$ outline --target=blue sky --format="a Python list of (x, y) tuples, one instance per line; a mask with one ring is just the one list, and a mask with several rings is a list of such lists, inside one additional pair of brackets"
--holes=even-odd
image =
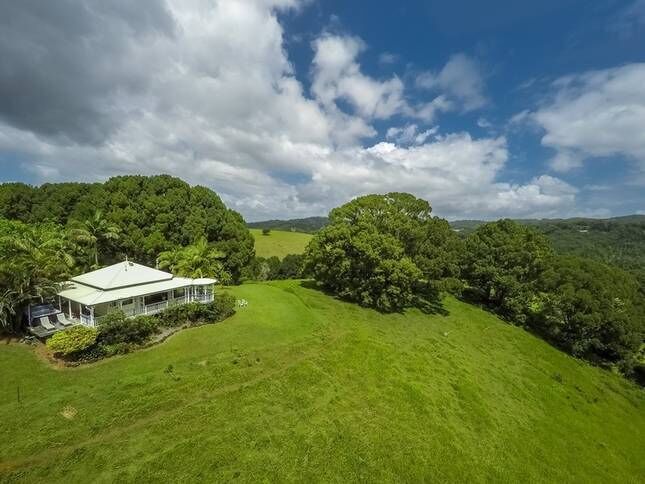
[(132, 7), (117, 1), (91, 2), (65, 0), (56, 6), (9, 3), (2, 7), (0, 58), (5, 59), (0, 84), (0, 181), (50, 182), (68, 180), (102, 180), (112, 175), (169, 173), (212, 188), (249, 220), (319, 215), (359, 194), (406, 190), (429, 200), (439, 215), (454, 218), (609, 216), (645, 211), (645, 0), (515, 2), (511, 0), (371, 2), (275, 0), (164, 1), (146, 0)]

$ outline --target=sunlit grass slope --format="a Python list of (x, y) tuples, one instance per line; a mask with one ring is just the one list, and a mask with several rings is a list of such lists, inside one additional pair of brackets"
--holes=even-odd
[(58, 370), (48, 366), (28, 347), (10, 344), (0, 347), (0, 481), (47, 482), (222, 482), (349, 481), (554, 482), (644, 482), (645, 399), (642, 391), (619, 377), (577, 361), (518, 328), (505, 324), (486, 312), (448, 297), (444, 303), (449, 315), (425, 315), (415, 310), (388, 316), (339, 301), (291, 280), (278, 283), (249, 284), (231, 289), (250, 304), (223, 323), (182, 331), (156, 347), (82, 368)]
[(312, 236), (311, 234), (283, 231), (276, 231), (272, 230), (269, 235), (262, 235), (262, 229), (249, 229), (255, 239), (255, 245), (256, 255), (262, 257), (267, 257), (276, 256), (281, 259), (288, 254), (299, 254), (303, 253), (305, 248)]

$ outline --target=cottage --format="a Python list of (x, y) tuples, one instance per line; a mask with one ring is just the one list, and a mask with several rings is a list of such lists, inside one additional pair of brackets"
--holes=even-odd
[[(195, 301), (204, 303), (213, 301), (215, 279), (205, 278), (194, 279), (174, 276), (170, 273), (148, 267), (127, 260), (122, 262), (72, 278), (63, 290), (58, 293), (56, 302), (58, 309), (56, 317), (46, 316), (48, 323), (58, 329), (62, 329), (66, 326), (62, 321), (94, 327), (108, 313), (115, 310), (122, 310), (127, 316), (148, 315), (154, 314), (176, 305)], [(38, 319), (29, 322), (33, 333), (41, 333)]]

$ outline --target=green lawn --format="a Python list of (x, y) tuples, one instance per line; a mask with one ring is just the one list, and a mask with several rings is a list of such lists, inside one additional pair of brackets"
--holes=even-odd
[(305, 248), (312, 236), (312, 235), (298, 232), (278, 231), (272, 230), (268, 236), (262, 235), (262, 229), (249, 229), (255, 239), (255, 245), (256, 255), (262, 257), (267, 257), (276, 256), (281, 259), (288, 254), (299, 254), (303, 253)]
[(233, 287), (233, 292), (250, 303), (223, 323), (183, 331), (156, 347), (82, 368), (57, 370), (42, 362), (29, 347), (13, 344), (0, 348), (0, 481), (49, 482), (116, 482), (327, 481), (578, 482), (642, 482), (645, 478), (645, 398), (642, 390), (612, 374), (581, 363), (518, 328), (503, 323), (490, 314), (450, 298), (444, 300), (449, 316), (425, 315), (413, 309), (403, 315), (384, 315), (341, 302), (291, 281)]

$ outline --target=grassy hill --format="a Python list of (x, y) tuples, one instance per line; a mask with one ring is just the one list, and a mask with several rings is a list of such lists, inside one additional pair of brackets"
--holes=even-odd
[(276, 256), (281, 259), (288, 254), (299, 254), (303, 253), (305, 248), (312, 236), (310, 234), (286, 231), (272, 230), (269, 235), (263, 235), (261, 229), (249, 229), (255, 240), (255, 245), (256, 255), (262, 257), (267, 257)]
[(0, 359), (0, 480), (30, 482), (261, 481), (319, 481), (586, 482), (640, 482), (644, 479), (645, 398), (643, 391), (617, 376), (579, 362), (520, 329), (504, 323), (488, 313), (448, 297), (444, 302), (448, 315), (427, 315), (415, 310), (389, 316), (338, 301), (292, 280), (274, 283), (242, 285), (231, 290), (250, 304), (224, 323), (182, 331), (157, 347), (76, 369), (54, 369), (40, 359), (32, 348), (17, 344), (2, 345)]

